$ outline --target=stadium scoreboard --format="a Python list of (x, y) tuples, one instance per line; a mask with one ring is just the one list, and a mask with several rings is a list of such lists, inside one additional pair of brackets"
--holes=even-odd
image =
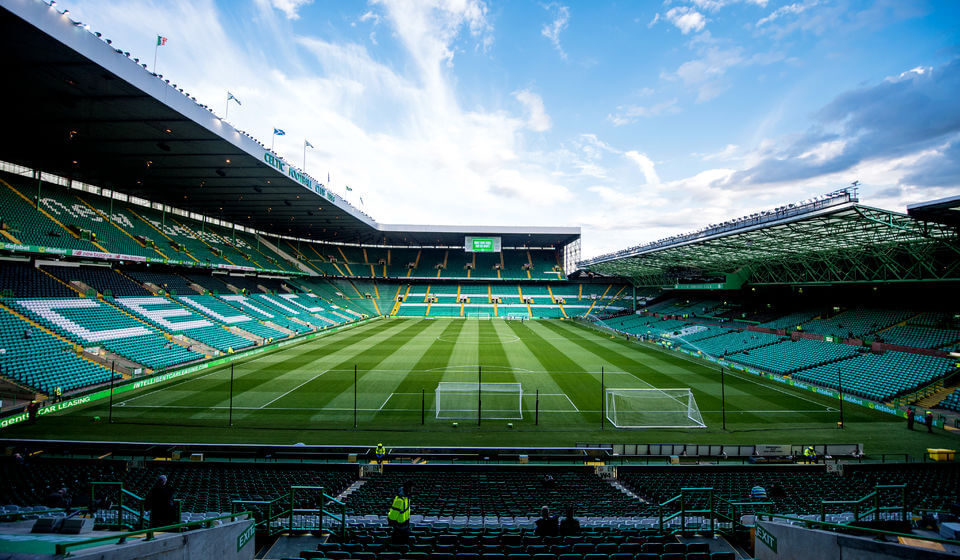
[(465, 236), (465, 252), (501, 252), (501, 237), (479, 237)]

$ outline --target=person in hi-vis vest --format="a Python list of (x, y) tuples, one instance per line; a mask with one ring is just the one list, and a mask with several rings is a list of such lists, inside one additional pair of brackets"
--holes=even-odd
[(392, 537), (392, 541), (396, 544), (405, 544), (409, 541), (410, 527), (409, 521), (411, 514), (411, 508), (410, 503), (413, 486), (410, 481), (405, 481), (398, 493), (393, 499), (388, 515), (388, 523), (393, 530)]

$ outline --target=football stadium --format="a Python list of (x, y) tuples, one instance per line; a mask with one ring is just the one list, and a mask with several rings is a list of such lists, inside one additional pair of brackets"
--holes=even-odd
[[(4, 0), (0, 7), (6, 85), (0, 91), (6, 128), (0, 139), (0, 432), (4, 445), (0, 494), (0, 557), (192, 558), (197, 557), (389, 560), (719, 560), (743, 558), (942, 558), (960, 554), (960, 470), (955, 455), (960, 438), (960, 196), (928, 200), (896, 212), (862, 203), (857, 183), (656, 240), (627, 239), (614, 252), (583, 258), (580, 226), (389, 224), (379, 222), (344, 196), (189, 94), (51, 1)], [(542, 511), (577, 516), (576, 530)]]

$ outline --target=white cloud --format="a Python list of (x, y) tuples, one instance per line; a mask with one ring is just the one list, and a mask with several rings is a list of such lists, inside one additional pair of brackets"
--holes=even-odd
[(552, 3), (544, 7), (554, 12), (554, 20), (541, 28), (541, 35), (549, 39), (562, 58), (566, 60), (567, 56), (560, 43), (560, 33), (568, 26), (570, 14), (569, 7), (556, 3)]
[(785, 16), (794, 15), (798, 15), (819, 4), (819, 0), (807, 0), (809, 1), (795, 3), (783, 6), (775, 10), (768, 15), (757, 21), (756, 26), (760, 27), (772, 22)]
[(379, 15), (370, 10), (366, 11), (359, 19), (360, 22), (372, 21), (374, 26), (379, 25), (380, 21)]
[(551, 119), (546, 112), (542, 98), (528, 89), (516, 91), (512, 94), (525, 108), (528, 114), (527, 126), (533, 131), (542, 132), (550, 129), (552, 125)]
[(704, 154), (700, 153), (694, 153), (693, 156), (698, 157), (703, 161), (712, 161), (716, 160), (725, 161), (735, 158), (740, 147), (734, 144), (729, 144), (722, 149), (716, 152)]
[(646, 184), (651, 185), (655, 185), (660, 184), (660, 179), (655, 169), (654, 162), (645, 154), (634, 150), (630, 150), (623, 155), (639, 167), (644, 177)]
[(282, 11), (288, 19), (294, 20), (299, 18), (298, 10), (303, 6), (310, 4), (314, 0), (270, 0), (270, 4), (276, 9)]
[(740, 3), (740, 2), (750, 4), (761, 7), (765, 7), (769, 0), (691, 0), (692, 4), (696, 6), (699, 9), (714, 12), (731, 4)]
[(656, 13), (655, 15), (647, 25), (648, 28), (651, 28), (659, 22), (660, 18), (660, 14)]
[(665, 17), (685, 35), (691, 32), (699, 32), (705, 27), (706, 21), (705, 17), (699, 12), (689, 7), (682, 6), (672, 8), (666, 12)]
[(645, 118), (678, 113), (680, 110), (676, 97), (662, 102), (647, 106), (636, 105), (618, 106), (616, 114), (608, 114), (607, 119), (616, 126), (621, 126), (632, 123), (641, 118)]
[(703, 50), (701, 58), (685, 62), (678, 67), (675, 74), (686, 86), (696, 87), (698, 92), (697, 101), (704, 102), (714, 98), (727, 89), (728, 85), (723, 79), (728, 69), (744, 61), (740, 47), (723, 48), (716, 46), (710, 46)]

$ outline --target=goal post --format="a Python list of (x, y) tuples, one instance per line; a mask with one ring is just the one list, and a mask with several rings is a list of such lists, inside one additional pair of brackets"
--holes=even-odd
[(606, 419), (617, 428), (707, 428), (690, 388), (662, 389), (658, 388), (607, 388), (605, 392)]
[(488, 383), (460, 382), (440, 382), (435, 390), (436, 419), (464, 420), (477, 418), (478, 404), (482, 407), (482, 419), (497, 420), (522, 420), (522, 402), (523, 392), (521, 383)]
[(482, 320), (490, 320), (490, 313), (486, 312), (469, 312), (465, 315), (467, 319)]

